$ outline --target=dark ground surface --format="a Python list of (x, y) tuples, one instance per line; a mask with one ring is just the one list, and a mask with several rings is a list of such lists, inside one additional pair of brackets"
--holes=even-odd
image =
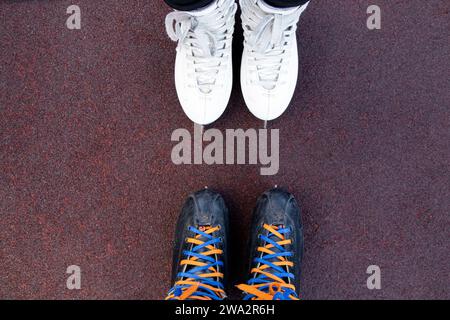
[[(292, 105), (282, 117), (268, 125), (280, 129), (280, 170), (277, 176), (259, 176), (259, 166), (175, 166), (171, 161), (171, 133), (175, 128), (193, 128), (178, 104), (173, 81), (174, 44), (166, 36), (163, 22), (168, 9), (161, 1), (105, 1), (77, 0), (82, 12), (82, 31), (72, 31), (65, 28), (66, 8), (74, 1), (0, 1), (0, 298), (89, 298), (162, 299), (169, 287), (174, 222), (186, 195), (207, 185), (223, 193), (232, 212), (232, 282), (243, 281), (245, 252), (241, 244), (246, 241), (251, 211), (258, 195), (275, 184), (287, 187), (303, 203), (306, 240), (302, 290), (304, 299), (450, 298), (449, 273), (450, 152), (449, 1), (375, 1), (382, 9), (382, 30), (370, 31), (366, 28), (366, 7), (374, 1), (314, 1), (303, 16), (298, 33), (301, 47), (300, 78)], [(226, 114), (213, 126), (220, 129), (262, 127), (261, 123), (246, 110), (237, 81)], [(80, 292), (65, 289), (67, 265), (80, 265), (83, 277)], [(382, 290), (369, 291), (366, 287), (366, 268), (374, 263), (382, 269)], [(239, 26), (235, 43), (236, 58), (242, 46)]]

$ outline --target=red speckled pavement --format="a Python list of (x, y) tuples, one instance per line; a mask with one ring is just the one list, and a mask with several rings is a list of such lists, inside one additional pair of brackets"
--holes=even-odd
[[(245, 279), (243, 242), (247, 240), (251, 211), (258, 195), (275, 184), (288, 188), (303, 203), (306, 247), (302, 279), (302, 294), (304, 299), (321, 299), (450, 298), (449, 263), (450, 164), (449, 5), (447, 0), (376, 0), (382, 11), (382, 29), (370, 31), (366, 26), (366, 8), (375, 1), (339, 1), (313, 0), (299, 24), (300, 58), (300, 77), (292, 105), (282, 117), (268, 124), (270, 128), (280, 128), (280, 172), (275, 176), (260, 176), (260, 165), (174, 165), (171, 161), (171, 133), (176, 128), (194, 129), (179, 107), (173, 80), (175, 45), (165, 34), (164, 19), (170, 9), (159, 0), (75, 0), (81, 9), (81, 30), (68, 30), (66, 8), (75, 1), (23, 1), (2, 0), (0, 8), (0, 298), (13, 299), (162, 299), (169, 288), (173, 231), (180, 207), (188, 194), (207, 185), (223, 193), (232, 212), (232, 260), (231, 279), (235, 284)], [(247, 111), (237, 81), (228, 108), (214, 128), (261, 128), (263, 124)], [(75, 264), (82, 268), (82, 290), (66, 290), (66, 267)], [(366, 270), (369, 265), (381, 266), (382, 290), (367, 290)], [(235, 46), (237, 72), (242, 44), (241, 30), (238, 22)], [(231, 291), (232, 298), (240, 297), (235, 289)]]

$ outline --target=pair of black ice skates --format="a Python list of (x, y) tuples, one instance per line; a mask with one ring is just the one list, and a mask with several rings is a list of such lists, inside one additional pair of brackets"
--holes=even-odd
[[(192, 194), (188, 197), (183, 207), (176, 227), (172, 282), (173, 286), (169, 291), (166, 300), (221, 300), (226, 298), (225, 291), (227, 280), (229, 245), (229, 225), (228, 210), (222, 195), (209, 189), (205, 189)], [(282, 189), (274, 188), (264, 193), (259, 197), (253, 215), (250, 240), (249, 277), (247, 283), (236, 286), (243, 291), (243, 300), (299, 300), (300, 273), (303, 249), (303, 229), (301, 221), (301, 210), (293, 195)]]

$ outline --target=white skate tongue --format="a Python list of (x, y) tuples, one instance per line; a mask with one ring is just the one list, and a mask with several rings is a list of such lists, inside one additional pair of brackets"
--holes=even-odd
[(191, 16), (199, 17), (210, 14), (212, 12), (218, 7), (218, 4), (219, 0), (217, 0), (202, 8), (195, 10), (189, 11), (189, 14), (193, 15)]
[(257, 0), (257, 4), (260, 9), (267, 13), (284, 15), (288, 15), (293, 13), (294, 12), (298, 9), (298, 7), (278, 8), (268, 5), (265, 1), (259, 0)]
[[(198, 46), (191, 48), (194, 57), (196, 57), (196, 62), (197, 81), (200, 91), (206, 94), (210, 93), (216, 81), (216, 76), (218, 72), (218, 68), (220, 67), (220, 62), (216, 57), (215, 59), (216, 49), (222, 49), (217, 47), (217, 42), (221, 39), (216, 39), (216, 36), (224, 37), (224, 34), (215, 34), (215, 29), (210, 30), (205, 30), (197, 34), (198, 42)], [(211, 15), (217, 14), (214, 12), (222, 9), (224, 0), (215, 0), (209, 5), (203, 8), (189, 12), (197, 21), (200, 24), (206, 23), (207, 25), (211, 25)], [(222, 26), (215, 26), (215, 28), (219, 28)], [(222, 23), (225, 24), (226, 20)]]

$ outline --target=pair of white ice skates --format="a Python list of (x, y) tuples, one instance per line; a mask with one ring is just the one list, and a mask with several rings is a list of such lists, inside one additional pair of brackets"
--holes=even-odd
[[(215, 121), (223, 114), (229, 101), (233, 82), (232, 59), (232, 41), (237, 5), (234, 0), (215, 0), (212, 4), (199, 10), (186, 12), (176, 11), (169, 13), (166, 18), (166, 27), (169, 37), (178, 43), (175, 70), (175, 81), (177, 93), (182, 107), (187, 116), (194, 122), (201, 125), (206, 125)], [(296, 33), (297, 22), (308, 4), (298, 7), (280, 9), (269, 6), (263, 0), (240, 0), (244, 38), (244, 48), (241, 66), (241, 86), (246, 105), (253, 115), (264, 121), (272, 120), (280, 116), (287, 108), (292, 98), (296, 86), (298, 71), (298, 59)]]

